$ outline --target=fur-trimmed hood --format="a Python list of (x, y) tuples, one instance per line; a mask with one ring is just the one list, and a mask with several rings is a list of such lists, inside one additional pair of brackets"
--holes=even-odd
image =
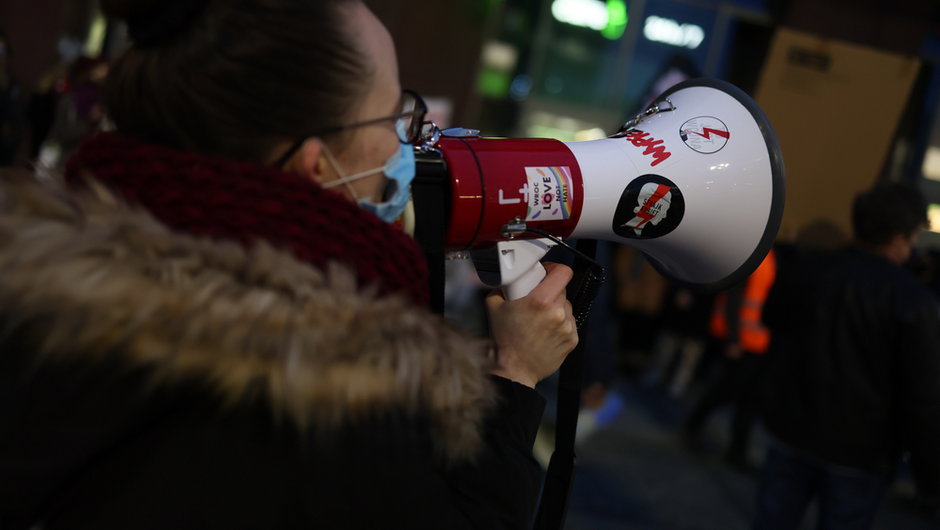
[(410, 304), (402, 297), (381, 297), (358, 288), (353, 274), (338, 265), (321, 272), (264, 243), (247, 249), (235, 243), (212, 241), (172, 232), (147, 213), (126, 205), (99, 185), (80, 195), (30, 177), (5, 177), (0, 180), (0, 340), (28, 328), (38, 362), (54, 363), (61, 359), (125, 363), (147, 369), (157, 386), (184, 380), (201, 381), (218, 396), (222, 405), (235, 406), (249, 393), (261, 388), (275, 415), (289, 418), (301, 428), (312, 425), (320, 429), (353, 424), (363, 416), (393, 409), (428, 416), (438, 448), (449, 461), (470, 457), (479, 448), (482, 419), (494, 396), (485, 372), (485, 345), (451, 329), (442, 319)]

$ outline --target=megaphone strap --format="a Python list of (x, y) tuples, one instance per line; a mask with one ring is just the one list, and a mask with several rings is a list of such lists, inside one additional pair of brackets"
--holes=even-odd
[(565, 248), (581, 259), (591, 264), (596, 269), (599, 269), (599, 275), (595, 269), (595, 275), (606, 277), (605, 268), (592, 257), (572, 246), (563, 240), (549, 233), (537, 228), (526, 226), (523, 223), (522, 227), (525, 232), (530, 232), (551, 240), (558, 245)]

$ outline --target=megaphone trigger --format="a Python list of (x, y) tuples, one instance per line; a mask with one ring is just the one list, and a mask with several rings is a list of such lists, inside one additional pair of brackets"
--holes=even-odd
[(482, 282), (493, 287), (502, 287), (504, 295), (507, 299), (512, 300), (523, 297), (538, 285), (547, 274), (540, 261), (555, 243), (548, 238), (543, 239), (502, 241), (497, 242), (495, 246), (470, 251), (471, 258)]

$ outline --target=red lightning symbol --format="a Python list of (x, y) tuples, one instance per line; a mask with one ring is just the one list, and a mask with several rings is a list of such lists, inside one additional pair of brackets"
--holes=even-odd
[(656, 216), (650, 212), (652, 207), (670, 191), (670, 187), (659, 183), (655, 191), (647, 200), (636, 215), (644, 220), (637, 225), (636, 228), (640, 228)]
[(718, 130), (706, 127), (705, 127), (701, 133), (699, 132), (690, 130), (689, 132), (696, 134), (710, 140), (710, 135), (713, 133), (726, 139), (730, 139), (730, 132), (726, 131)]

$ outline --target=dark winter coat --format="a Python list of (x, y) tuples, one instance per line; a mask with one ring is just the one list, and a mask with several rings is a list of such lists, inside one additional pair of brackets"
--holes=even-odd
[(533, 390), (485, 374), (484, 345), (451, 329), (444, 321), (398, 296), (380, 296), (358, 287), (352, 274), (339, 265), (321, 271), (264, 244), (246, 247), (175, 233), (146, 213), (126, 205), (102, 188), (84, 196), (21, 179), (0, 183), (0, 525), (1, 529), (360, 528), (526, 528), (539, 487), (540, 471), (530, 452), (543, 403)]
[(910, 274), (881, 256), (854, 247), (832, 256), (793, 258), (784, 263), (769, 302), (768, 321), (775, 339), (771, 354), (771, 383), (768, 388), (766, 421), (771, 432), (791, 446), (832, 463), (887, 476), (895, 470), (903, 452), (910, 452), (912, 467), (925, 494), (940, 494), (940, 306), (928, 290)]

